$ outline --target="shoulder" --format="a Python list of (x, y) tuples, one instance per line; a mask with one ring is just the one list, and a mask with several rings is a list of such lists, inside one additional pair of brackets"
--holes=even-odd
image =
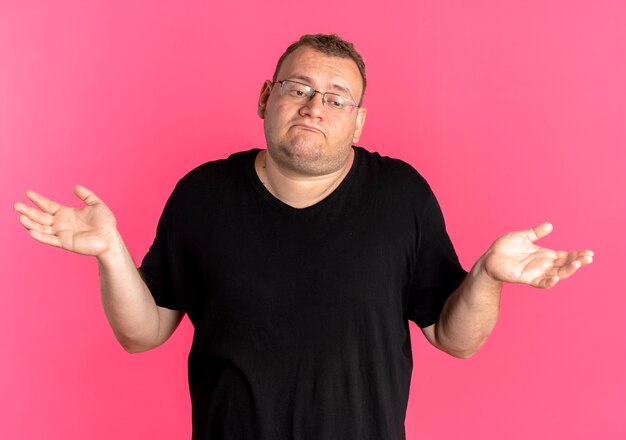
[(178, 181), (170, 195), (166, 204), (165, 210), (172, 212), (177, 211), (186, 212), (190, 209), (194, 211), (195, 207), (219, 204), (227, 192), (235, 192), (249, 179), (248, 175), (252, 166), (258, 150), (252, 150), (234, 153), (227, 158), (207, 162), (198, 166), (190, 171)]
[(358, 159), (358, 164), (362, 172), (369, 179), (379, 185), (383, 185), (401, 191), (417, 191), (423, 193), (431, 193), (430, 186), (424, 177), (411, 165), (404, 161), (399, 159), (381, 155), (377, 152), (371, 152), (361, 147), (355, 147)]
[(196, 191), (200, 189), (204, 191), (210, 191), (230, 186), (235, 181), (246, 173), (249, 167), (253, 165), (258, 149), (253, 149), (246, 151), (238, 152), (231, 155), (227, 158), (206, 162), (193, 169), (180, 179), (176, 186), (174, 192), (187, 191), (189, 190)]

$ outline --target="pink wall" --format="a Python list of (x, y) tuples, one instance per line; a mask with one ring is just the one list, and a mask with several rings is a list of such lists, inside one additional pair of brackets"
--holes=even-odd
[(368, 62), (370, 86), (364, 102), (370, 111), (361, 145), (409, 161), (430, 180), (446, 213), (449, 229), (464, 265), (469, 266), (499, 233), (551, 220), (556, 231), (543, 243), (560, 248), (590, 247), (597, 252), (594, 264), (549, 292), (509, 286), (504, 295), (500, 322), (484, 349), (472, 359), (460, 362), (429, 347), (417, 330), (414, 334), (415, 370), (407, 423), (408, 439), (556, 439), (626, 439), (626, 333), (623, 256), (626, 219), (626, 9), (622, 1), (405, 1), (373, 6), (354, 0), (296, 3), (284, 1), (164, 2), (65, 1), (3, 1), (0, 5), (0, 223), (4, 232), (0, 252), (0, 286), (3, 306), (0, 310), (0, 439), (187, 439), (190, 433), (190, 412), (186, 384), (186, 356), (192, 331), (187, 321), (168, 344), (152, 352), (130, 356), (116, 344), (100, 307), (96, 261), (43, 246), (28, 239), (10, 206), (28, 187), (72, 204), (71, 185), (79, 182), (95, 190), (116, 212), (120, 228), (136, 260), (140, 260), (151, 242), (160, 211), (175, 182), (191, 167), (240, 149), (264, 146), (261, 122), (255, 115), (257, 93), (284, 47), (304, 32), (336, 32), (354, 41)]

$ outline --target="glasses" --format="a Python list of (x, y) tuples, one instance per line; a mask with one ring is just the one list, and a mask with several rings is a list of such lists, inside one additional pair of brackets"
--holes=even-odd
[(296, 81), (286, 80), (272, 81), (273, 85), (278, 83), (281, 87), (280, 92), (281, 96), (286, 97), (294, 102), (303, 104), (311, 100), (317, 92), (321, 95), (322, 101), (326, 108), (332, 112), (338, 114), (350, 114), (354, 108), (359, 107), (352, 98), (329, 92), (321, 92), (308, 85)]

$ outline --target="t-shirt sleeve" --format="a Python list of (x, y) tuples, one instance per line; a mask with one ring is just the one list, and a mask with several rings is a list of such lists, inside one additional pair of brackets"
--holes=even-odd
[(445, 302), (450, 295), (463, 281), (467, 273), (461, 266), (446, 229), (442, 211), (432, 191), (426, 200), (419, 224), (419, 236), (417, 246), (417, 256), (411, 286), (407, 311), (407, 318), (415, 322), (419, 327), (424, 328), (436, 323)]
[(173, 234), (175, 229), (173, 228), (174, 216), (173, 202), (174, 195), (173, 193), (166, 204), (162, 214), (158, 223), (156, 235), (153, 243), (143, 260), (139, 270), (158, 306), (174, 310), (183, 310), (184, 308), (180, 296), (175, 287), (173, 280), (173, 275), (174, 267), (172, 263), (175, 251)]

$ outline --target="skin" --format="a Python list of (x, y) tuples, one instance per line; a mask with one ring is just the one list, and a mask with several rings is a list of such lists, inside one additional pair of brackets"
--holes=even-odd
[[(265, 81), (259, 98), (258, 113), (264, 120), (264, 129), (269, 155), (276, 164), (287, 173), (293, 175), (317, 177), (331, 174), (343, 168), (352, 154), (352, 144), (358, 142), (365, 120), (366, 108), (356, 108), (349, 114), (333, 114), (327, 111), (320, 94), (316, 94), (313, 99), (304, 105), (296, 104), (280, 96), (280, 85)], [(317, 90), (347, 94), (358, 103), (363, 85), (358, 68), (352, 59), (328, 56), (309, 47), (305, 46), (297, 49), (285, 59), (277, 75), (278, 80), (289, 79), (308, 84)]]
[[(27, 191), (26, 196), (36, 207), (19, 202), (14, 205), (21, 223), (37, 241), (73, 252), (96, 257), (100, 271), (102, 301), (105, 312), (119, 342), (129, 352), (145, 351), (161, 344), (173, 333), (184, 313), (158, 307), (141, 277), (116, 227), (115, 217), (108, 207), (90, 190), (78, 185), (73, 190), (84, 206), (78, 208), (64, 206), (32, 191)], [(308, 103), (296, 105), (280, 96), (279, 88), (266, 80), (259, 95), (258, 114), (263, 120), (268, 148), (257, 155), (255, 166), (259, 177), (273, 195), (283, 202), (297, 208), (311, 206), (326, 197), (339, 185), (350, 169), (354, 158), (352, 146), (361, 136), (367, 110), (359, 108), (344, 117), (328, 114), (318, 93)], [(558, 251), (540, 247), (535, 243), (553, 230), (549, 222), (526, 230), (512, 232), (497, 239), (478, 260), (462, 284), (448, 299), (437, 323), (422, 330), (426, 338), (436, 347), (456, 357), (467, 358), (474, 354), (484, 343), (496, 323), (503, 283), (518, 283), (540, 288), (550, 288), (593, 261), (593, 251)], [(323, 92), (337, 90), (347, 91), (358, 103), (363, 83), (353, 60), (327, 56), (308, 47), (301, 47), (287, 57), (278, 73), (278, 79), (290, 79), (302, 81)]]
[(579, 269), (593, 261), (593, 252), (589, 250), (571, 251), (558, 251), (540, 247), (534, 243), (552, 232), (553, 226), (548, 222), (527, 230), (508, 233), (497, 239), (475, 264), (462, 284), (447, 300), (437, 323), (422, 330), (427, 339), (436, 347), (456, 357), (469, 358), (482, 346), (493, 329), (497, 321), (502, 288), (503, 283), (525, 284), (533, 287), (546, 289), (553, 287), (562, 280), (570, 277)]
[(32, 207), (19, 202), (14, 205), (14, 209), (20, 213), (19, 222), (28, 230), (31, 237), (39, 242), (84, 255), (96, 257), (100, 272), (101, 294), (104, 311), (118, 341), (129, 352), (134, 353), (148, 350), (161, 344), (173, 333), (183, 316), (183, 312), (158, 307), (138, 271), (116, 227), (116, 220), (110, 209), (92, 192), (84, 187), (76, 185), (73, 192), (85, 205), (79, 209), (61, 205), (33, 191), (27, 191), (26, 196), (36, 207)]
[[(358, 142), (363, 129), (367, 112), (366, 108), (354, 108), (351, 114), (339, 115), (327, 111), (320, 94), (316, 94), (310, 101), (302, 105), (293, 102), (280, 95), (280, 85), (265, 81), (262, 87), (258, 103), (258, 114), (264, 121), (267, 150), (260, 153), (256, 163), (257, 173), (270, 192), (282, 201), (296, 208), (301, 208), (315, 204), (333, 191), (350, 170), (354, 156), (352, 145)], [(328, 56), (309, 47), (305, 46), (297, 49), (285, 59), (277, 75), (278, 80), (289, 79), (305, 83), (320, 91), (347, 94), (356, 102), (360, 100), (363, 87), (362, 80), (357, 66), (351, 59)]]

